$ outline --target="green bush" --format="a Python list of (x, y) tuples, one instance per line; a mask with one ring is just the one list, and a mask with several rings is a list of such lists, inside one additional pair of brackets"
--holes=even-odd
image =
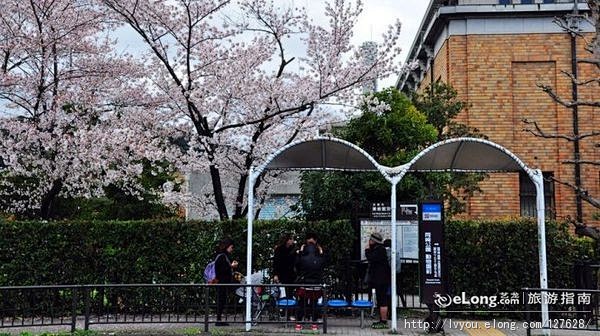
[[(481, 221), (449, 221), (445, 228), (445, 236), (450, 288), (451, 293), (458, 294), (464, 291), (470, 295), (491, 295), (503, 292), (520, 292), (523, 287), (539, 288), (539, 268), (537, 223), (530, 219), (515, 219), (513, 220)], [(550, 288), (574, 288), (573, 273), (573, 264), (580, 260), (593, 259), (595, 255), (593, 242), (589, 239), (575, 237), (569, 230), (568, 225), (549, 221), (546, 225), (548, 279)]]
[[(11, 286), (58, 284), (153, 283), (202, 283), (204, 268), (214, 255), (214, 249), (219, 240), (226, 235), (235, 241), (234, 258), (240, 262), (240, 272), (245, 273), (247, 227), (245, 221), (207, 222), (173, 220), (123, 221), (27, 222), (0, 221), (0, 286)], [(459, 294), (464, 291), (470, 295), (492, 295), (504, 292), (520, 292), (522, 287), (539, 287), (537, 224), (524, 218), (507, 221), (449, 221), (445, 228), (450, 293)], [(260, 221), (255, 223), (253, 257), (255, 270), (270, 268), (274, 246), (283, 233), (292, 233), (299, 242), (308, 229), (317, 233), (329, 257), (329, 265), (326, 272), (332, 279), (344, 278), (348, 274), (346, 260), (351, 258), (355, 234), (349, 221), (334, 221), (308, 222), (296, 220)], [(594, 259), (596, 254), (592, 240), (574, 237), (567, 225), (550, 222), (546, 224), (549, 287), (574, 288), (573, 264), (579, 260)], [(160, 304), (160, 293), (138, 290), (128, 294), (132, 303), (128, 308), (133, 311), (138, 303)], [(402, 286), (405, 293), (416, 293), (417, 265), (405, 265)], [(63, 291), (56, 300), (66, 303), (65, 310), (70, 309), (70, 291)], [(92, 296), (105, 294), (92, 292)]]
[[(204, 267), (212, 258), (218, 241), (225, 236), (231, 237), (235, 243), (234, 258), (240, 262), (240, 271), (245, 274), (246, 248), (246, 221), (204, 222), (173, 220), (151, 220), (147, 221), (88, 221), (48, 222), (30, 221), (24, 222), (0, 221), (0, 285), (9, 286), (56, 284), (152, 283), (202, 283)], [(283, 232), (290, 232), (300, 239), (308, 228), (319, 234), (330, 258), (328, 273), (339, 274), (344, 259), (350, 256), (354, 234), (348, 221), (317, 222), (289, 221), (257, 221), (254, 230), (254, 266), (256, 270), (270, 267), (273, 248)]]

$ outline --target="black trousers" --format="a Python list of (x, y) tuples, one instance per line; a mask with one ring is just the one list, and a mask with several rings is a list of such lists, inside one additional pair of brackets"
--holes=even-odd
[(304, 317), (314, 322), (320, 317), (320, 308), (317, 304), (320, 297), (322, 297), (323, 293), (321, 289), (308, 289), (301, 287), (296, 290), (299, 305), (296, 311), (296, 317), (297, 321), (302, 321)]
[(228, 289), (227, 287), (217, 287), (217, 295), (216, 299), (217, 307), (216, 306), (217, 314), (217, 321), (221, 321), (222, 319), (222, 315), (225, 309), (227, 301)]

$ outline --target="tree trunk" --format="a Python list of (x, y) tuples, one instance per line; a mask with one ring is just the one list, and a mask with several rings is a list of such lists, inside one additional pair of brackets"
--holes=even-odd
[(229, 219), (228, 213), (225, 202), (223, 194), (223, 190), (220, 175), (219, 169), (211, 164), (210, 167), (210, 172), (215, 200), (220, 219), (225, 220)]
[(40, 217), (46, 220), (51, 219), (54, 214), (54, 209), (55, 201), (62, 188), (63, 184), (62, 180), (58, 179), (53, 181), (50, 190), (46, 193), (42, 199), (40, 211)]
[(244, 208), (243, 204), (246, 188), (246, 183), (248, 180), (248, 174), (242, 174), (239, 182), (238, 187), (235, 207), (235, 211), (233, 215), (233, 219), (238, 219), (243, 217), (244, 216), (243, 212)]

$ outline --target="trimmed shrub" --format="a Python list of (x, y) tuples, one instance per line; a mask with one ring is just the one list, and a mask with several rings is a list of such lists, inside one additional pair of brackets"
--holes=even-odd
[[(445, 236), (450, 288), (451, 293), (458, 294), (464, 291), (470, 295), (491, 295), (503, 292), (520, 292), (523, 287), (539, 288), (539, 269), (537, 225), (534, 219), (514, 219), (510, 220), (486, 221), (449, 221), (445, 228)], [(547, 260), (549, 288), (574, 288), (573, 265), (579, 261), (595, 258), (594, 243), (589, 239), (576, 237), (570, 232), (567, 224), (548, 221), (546, 225)]]
[[(203, 283), (203, 270), (212, 258), (218, 241), (225, 236), (231, 237), (235, 243), (234, 258), (240, 262), (239, 270), (245, 274), (246, 248), (246, 221), (204, 222), (173, 220), (151, 220), (147, 221), (72, 221), (50, 222), (30, 221), (24, 222), (0, 221), (0, 285), (9, 286), (56, 284), (152, 283)], [(348, 221), (316, 222), (290, 221), (257, 221), (254, 230), (254, 268), (258, 270), (271, 267), (271, 259), (274, 246), (283, 232), (290, 232), (300, 239), (308, 228), (319, 235), (329, 256), (328, 274), (339, 274), (345, 258), (350, 257), (354, 233)]]

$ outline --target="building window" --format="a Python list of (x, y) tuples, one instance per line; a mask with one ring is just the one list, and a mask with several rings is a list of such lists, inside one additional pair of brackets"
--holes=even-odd
[(521, 0), (521, 4), (532, 4), (534, 3), (533, 0)]
[(300, 197), (297, 195), (279, 194), (281, 195), (270, 195), (265, 201), (261, 208), (259, 215), (259, 220), (275, 220), (283, 218), (289, 218), (298, 215), (291, 209), (291, 205), (298, 203)]
[(507, 5), (511, 4), (511, 0), (500, 0), (499, 3), (501, 5)]
[[(519, 177), (520, 183), (520, 215), (526, 217), (536, 217), (536, 189), (534, 184), (526, 173), (521, 172)], [(552, 180), (553, 174), (552, 172), (543, 172), (544, 180), (544, 188), (545, 210), (545, 214), (546, 218), (555, 219), (554, 181)]]

